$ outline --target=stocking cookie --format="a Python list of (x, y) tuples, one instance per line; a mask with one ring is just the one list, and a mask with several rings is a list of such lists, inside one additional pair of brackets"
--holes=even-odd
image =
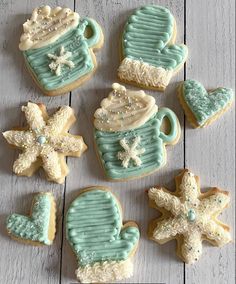
[(229, 231), (229, 227), (216, 218), (230, 202), (229, 193), (214, 187), (205, 193), (201, 193), (200, 187), (199, 178), (186, 169), (180, 175), (176, 177), (176, 191), (173, 193), (162, 187), (152, 188), (147, 192), (150, 200), (150, 206), (156, 208), (162, 212), (162, 216), (150, 223), (148, 235), (153, 240), (162, 245), (172, 239), (177, 239), (177, 255), (187, 263), (193, 263), (199, 259), (202, 253), (202, 241), (206, 240), (215, 246), (223, 246), (232, 240)]
[(33, 200), (30, 215), (28, 216), (20, 215), (15, 213), (8, 216), (6, 223), (7, 232), (15, 240), (23, 242), (27, 244), (36, 245), (48, 245), (52, 244), (55, 236), (56, 228), (55, 222), (56, 218), (56, 208), (54, 198), (51, 193), (47, 192), (48, 193), (40, 193), (36, 194)]
[[(174, 112), (167, 108), (162, 108), (158, 110), (158, 108), (153, 97), (145, 94), (144, 91), (133, 91), (126, 88), (116, 83), (112, 85), (113, 91), (101, 103), (101, 107), (94, 113), (95, 139), (96, 149), (103, 168), (107, 177), (113, 180), (125, 180), (145, 176), (157, 170), (166, 164), (166, 154), (165, 145), (174, 144), (178, 142), (180, 135), (180, 129), (179, 122)], [(169, 129), (164, 129), (166, 119), (169, 123)]]
[(176, 36), (176, 23), (174, 18), (168, 9), (155, 5), (149, 5), (137, 9), (129, 18), (124, 30), (122, 37), (121, 55), (122, 61), (118, 71), (118, 75), (121, 80), (127, 83), (133, 83), (139, 86), (164, 91), (173, 75), (180, 70), (187, 58), (188, 51), (186, 46), (184, 44), (178, 45), (174, 44)]
[(53, 115), (50, 118), (47, 113), (46, 108), (43, 104), (37, 104), (28, 102), (27, 105), (22, 107), (22, 110), (25, 114), (26, 120), (28, 125), (27, 128), (21, 128), (4, 132), (3, 135), (9, 144), (21, 150), (22, 152), (14, 163), (13, 168), (14, 173), (20, 176), (31, 176), (39, 167), (43, 167), (48, 180), (58, 183), (63, 183), (69, 171), (65, 161), (65, 156), (70, 156), (79, 157), (87, 148), (81, 136), (74, 135), (67, 133), (69, 129), (76, 119), (74, 115), (73, 109), (68, 106), (63, 106)]
[(218, 88), (214, 90), (207, 92), (202, 84), (194, 80), (186, 80), (179, 86), (178, 97), (188, 119), (192, 126), (196, 128), (200, 127), (204, 127), (208, 125), (214, 121), (219, 117), (229, 108), (233, 101), (234, 94), (232, 89), (224, 88)]
[(131, 277), (133, 273), (133, 268), (132, 257), (137, 249), (139, 238), (139, 231), (135, 222), (128, 222), (123, 225), (122, 218), (122, 211), (119, 202), (112, 193), (105, 188), (101, 187), (91, 187), (80, 192), (78, 197), (71, 204), (67, 212), (66, 227), (67, 238), (73, 250), (76, 255), (79, 267), (76, 271), (77, 280), (83, 283), (109, 283)]
[(76, 88), (91, 77), (97, 67), (96, 58), (93, 51), (102, 47), (103, 43), (103, 35), (100, 27), (97, 22), (89, 18), (80, 19), (79, 15), (68, 8), (42, 6), (38, 8), (34, 9), (30, 20), (27, 20), (23, 25), (23, 33), (20, 39), (19, 48), (23, 53), (27, 68), (35, 81), (45, 95), (54, 96), (66, 93)]

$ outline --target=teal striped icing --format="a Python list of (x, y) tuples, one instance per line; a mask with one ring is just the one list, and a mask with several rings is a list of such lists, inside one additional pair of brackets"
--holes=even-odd
[[(57, 89), (69, 84), (75, 81), (89, 73), (94, 69), (94, 64), (89, 50), (92, 46), (97, 44), (99, 42), (101, 33), (99, 25), (93, 20), (88, 18), (86, 18), (79, 23), (77, 27), (69, 31), (64, 35), (62, 36), (56, 41), (48, 46), (36, 49), (33, 49), (23, 52), (26, 61), (31, 71), (33, 72), (34, 76), (38, 82), (44, 89), (48, 91)], [(75, 67), (71, 69), (65, 65), (62, 66), (62, 71), (60, 76), (56, 76), (55, 73), (50, 70), (49, 65), (53, 59), (48, 58), (48, 53), (58, 55), (60, 51), (61, 46), (64, 46), (65, 51), (72, 52), (72, 56), (69, 58), (75, 65)], [(85, 30), (88, 25), (93, 33), (92, 37), (87, 39), (84, 35)]]
[(124, 30), (122, 43), (123, 49), (123, 56), (131, 59), (145, 62), (156, 67), (162, 67), (165, 69), (176, 69), (179, 65), (183, 63), (187, 55), (187, 48), (185, 45), (181, 45), (169, 44), (174, 32), (175, 21), (173, 16), (167, 8), (154, 5), (149, 5), (136, 10), (133, 15), (130, 16)]
[(51, 244), (51, 242), (48, 238), (48, 234), (50, 218), (51, 202), (51, 198), (49, 194), (38, 194), (34, 199), (34, 204), (32, 210), (31, 217), (26, 216), (18, 214), (12, 214), (8, 216), (6, 223), (6, 227), (9, 233), (13, 236), (27, 241), (27, 240), (31, 241), (40, 242), (47, 245)]
[(67, 238), (74, 251), (75, 252), (80, 266), (90, 265), (96, 262), (111, 261), (117, 261), (126, 260), (139, 241), (139, 231), (137, 227), (127, 227), (122, 229), (122, 217), (118, 203), (115, 197), (110, 192), (95, 187), (82, 193), (73, 201), (68, 210), (66, 221), (66, 228)]
[[(179, 134), (179, 122), (174, 112), (167, 108), (162, 108), (155, 114), (156, 115), (140, 127), (130, 131), (112, 132), (108, 132), (97, 130), (95, 130), (95, 140), (98, 152), (104, 169), (107, 176), (112, 179), (121, 179), (138, 177), (149, 173), (159, 168), (164, 165), (166, 159), (165, 156), (165, 148), (164, 144), (171, 143), (176, 140)], [(128, 168), (124, 168), (121, 161), (117, 157), (118, 151), (125, 151), (120, 145), (120, 140), (124, 138), (131, 142), (138, 136), (141, 138), (139, 148), (144, 148), (145, 152), (139, 157), (143, 163), (139, 166), (135, 165), (131, 159)], [(165, 117), (169, 120), (171, 127), (170, 133), (166, 134), (160, 130), (162, 122)]]

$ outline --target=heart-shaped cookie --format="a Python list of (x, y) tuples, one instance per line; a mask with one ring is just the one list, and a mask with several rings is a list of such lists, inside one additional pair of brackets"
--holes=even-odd
[(56, 211), (55, 202), (53, 197), (51, 193), (39, 193), (35, 195), (33, 200), (32, 205), (30, 216), (26, 216), (17, 214), (13, 214), (9, 215), (6, 222), (6, 226), (8, 233), (12, 238), (25, 243), (33, 245), (49, 245), (53, 242), (55, 235), (55, 218)]
[(232, 89), (224, 88), (218, 88), (214, 90), (207, 92), (203, 85), (197, 81), (193, 80), (187, 80), (180, 84), (178, 93), (178, 97), (188, 119), (193, 126), (197, 128), (200, 127), (204, 127), (208, 125), (215, 120), (222, 114), (226, 111), (231, 104), (233, 100), (234, 95)]
[(76, 88), (91, 77), (97, 66), (96, 59), (93, 50), (103, 47), (103, 35), (100, 27), (97, 22), (89, 18), (81, 20), (78, 14), (67, 8), (43, 6), (34, 10), (30, 19), (23, 24), (24, 32), (21, 37), (19, 47), (23, 52), (27, 68), (39, 87), (40, 87), (44, 94), (52, 96), (66, 93)]
[(135, 83), (140, 86), (148, 88), (157, 89), (163, 91), (169, 83), (171, 78), (183, 65), (187, 58), (188, 49), (184, 44), (178, 45), (174, 45), (176, 34), (176, 24), (173, 16), (168, 9), (155, 5), (149, 5), (137, 9), (129, 18), (125, 26), (124, 32), (122, 36), (122, 61), (118, 71), (118, 75), (121, 80), (126, 82)]
[(103, 187), (91, 187), (80, 192), (79, 196), (71, 204), (67, 213), (66, 228), (67, 238), (77, 257), (79, 267), (76, 271), (77, 278), (82, 283), (110, 283), (116, 280), (121, 280), (132, 276), (133, 266), (131, 259), (137, 249), (139, 238), (139, 230), (135, 222), (129, 222), (123, 225), (122, 220), (121, 206), (113, 194)]

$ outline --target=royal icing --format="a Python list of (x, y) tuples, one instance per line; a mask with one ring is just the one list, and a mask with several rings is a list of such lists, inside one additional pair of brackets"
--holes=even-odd
[(43, 6), (38, 8), (34, 9), (30, 20), (27, 20), (23, 25), (23, 29), (24, 31), (21, 37), (19, 46), (20, 50), (26, 50), (40, 48), (46, 46), (55, 42), (58, 38), (77, 26), (79, 22), (79, 15), (68, 8), (62, 8), (60, 7), (52, 8), (49, 6)]
[(125, 151), (122, 151), (118, 152), (118, 159), (122, 161), (122, 166), (125, 168), (127, 168), (129, 164), (130, 160), (133, 160), (135, 165), (139, 167), (142, 163), (141, 159), (138, 157), (141, 155), (145, 152), (145, 149), (143, 148), (137, 149), (138, 145), (140, 142), (141, 138), (138, 136), (139, 137), (135, 137), (132, 144), (130, 146), (127, 142), (125, 138), (121, 140), (120, 139), (120, 144), (124, 150)]
[(133, 266), (129, 263), (130, 256), (137, 246), (139, 238), (139, 231), (137, 227), (129, 226), (122, 228), (122, 218), (119, 204), (114, 196), (110, 192), (94, 187), (82, 192), (71, 204), (67, 212), (66, 225), (67, 238), (77, 257), (79, 267), (75, 274), (82, 283), (95, 283), (108, 282), (112, 280), (120, 280), (132, 275)]
[(222, 224), (215, 218), (228, 204), (230, 200), (227, 192), (221, 191), (215, 188), (204, 194), (201, 193), (196, 177), (192, 173), (186, 170), (180, 175), (180, 183), (176, 183), (178, 187), (176, 193), (170, 193), (166, 190), (162, 188), (151, 188), (148, 193), (149, 198), (154, 201), (157, 208), (163, 208), (168, 211), (169, 215), (165, 215), (158, 220), (155, 221), (156, 226), (152, 233), (152, 238), (161, 243), (173, 238), (181, 238), (180, 255), (186, 263), (192, 263), (198, 260), (202, 253), (202, 244), (203, 238), (218, 246), (221, 246), (231, 241), (231, 237), (230, 234), (223, 224)]
[(194, 80), (185, 80), (182, 85), (182, 91), (181, 93), (182, 97), (192, 112), (199, 126), (204, 126), (205, 123), (215, 115), (220, 112), (224, 110), (233, 100), (234, 95), (232, 89), (224, 88), (218, 88), (212, 91), (208, 92), (206, 90), (202, 84)]
[[(150, 173), (164, 165), (166, 161), (165, 144), (170, 144), (178, 140), (180, 128), (178, 120), (174, 112), (167, 108), (161, 108), (158, 112), (158, 108), (153, 97), (147, 95), (142, 91), (132, 91), (126, 90), (123, 86), (115, 85), (115, 94), (110, 94), (108, 98), (103, 100), (102, 105), (95, 113), (95, 140), (98, 153), (107, 177), (115, 179), (131, 178), (141, 176), (145, 174)], [(170, 131), (167, 135), (160, 130), (164, 118), (168, 119), (170, 123)], [(128, 104), (131, 99), (131, 105)]]
[[(25, 114), (26, 120), (28, 124), (28, 130), (12, 130), (4, 132), (3, 134), (8, 143), (15, 146), (21, 150), (22, 152), (14, 163), (13, 170), (17, 175), (29, 175), (29, 171), (35, 171), (40, 166), (42, 166), (46, 173), (48, 180), (60, 183), (62, 183), (68, 172), (68, 170), (63, 160), (63, 156), (80, 156), (87, 148), (81, 136), (72, 135), (67, 132), (74, 120), (74, 114), (73, 109), (68, 106), (63, 106), (52, 116), (48, 118), (47, 116), (37, 104), (29, 102), (27, 105), (22, 107), (22, 110)], [(39, 166), (35, 167), (37, 162)]]
[(63, 65), (67, 65), (69, 68), (73, 68), (75, 67), (74, 63), (70, 60), (68, 60), (72, 55), (72, 53), (67, 51), (65, 51), (64, 46), (61, 46), (60, 52), (59, 55), (50, 54), (46, 55), (53, 61), (49, 64), (49, 68), (58, 76), (62, 75), (61, 74), (61, 70)]
[[(20, 48), (23, 52), (24, 57), (28, 67), (37, 82), (44, 92), (48, 92), (62, 88), (71, 83), (92, 72), (95, 67), (95, 60), (91, 54), (91, 49), (99, 43), (103, 39), (101, 28), (94, 20), (87, 18), (80, 20), (78, 14), (67, 8), (62, 8), (58, 7), (52, 10), (49, 6), (46, 6), (35, 9), (32, 16), (36, 20), (30, 20), (24, 24), (24, 30), (26, 29), (21, 39)], [(85, 29), (91, 29), (91, 35), (87, 37)], [(48, 13), (48, 16), (43, 15)]]
[(128, 90), (123, 86), (117, 83), (112, 84), (113, 90), (108, 97), (102, 100), (101, 104), (101, 108), (97, 109), (94, 115), (95, 119), (94, 124), (97, 130), (106, 131), (112, 132), (117, 131), (125, 131), (133, 129), (141, 126), (151, 118), (157, 112), (158, 108), (153, 97), (145, 94), (144, 91), (136, 91)]
[[(54, 238), (55, 232), (52, 239), (49, 235), (49, 231), (50, 229), (55, 231), (55, 228), (50, 228), (50, 225), (55, 227), (55, 216), (51, 216), (51, 214), (55, 213), (55, 206), (53, 196), (49, 193), (39, 193), (34, 197), (33, 201), (33, 205), (31, 211), (31, 215), (28, 217), (23, 215), (15, 214), (15, 213), (8, 216), (6, 223), (6, 227), (9, 234), (15, 238), (20, 239), (26, 241), (38, 242), (42, 244), (48, 245), (52, 244)], [(53, 223), (50, 224), (50, 219), (53, 219)]]
[(141, 85), (163, 89), (167, 86), (173, 74), (185, 61), (187, 57), (187, 47), (184, 45), (173, 45), (173, 39), (176, 32), (174, 17), (168, 9), (155, 5), (147, 5), (136, 10), (133, 15), (130, 16), (124, 30), (122, 38), (122, 42), (123, 60), (118, 70), (118, 75), (122, 80), (129, 81), (133, 81)]

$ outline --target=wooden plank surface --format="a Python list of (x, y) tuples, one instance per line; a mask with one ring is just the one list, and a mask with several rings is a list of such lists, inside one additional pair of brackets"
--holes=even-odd
[[(234, 283), (234, 253), (233, 244), (219, 250), (205, 244), (202, 259), (195, 266), (185, 266), (175, 255), (175, 241), (160, 246), (148, 240), (146, 234), (148, 221), (157, 216), (157, 211), (149, 208), (144, 190), (156, 184), (160, 184), (174, 190), (173, 178), (185, 164), (201, 177), (203, 188), (217, 185), (231, 192), (232, 202), (234, 198), (235, 181), (234, 177), (235, 161), (232, 151), (235, 147), (235, 131), (234, 108), (213, 125), (203, 130), (192, 130), (184, 120), (183, 112), (176, 98), (176, 85), (184, 79), (184, 69), (174, 77), (164, 94), (151, 91), (147, 92), (155, 97), (159, 107), (164, 106), (170, 107), (176, 112), (182, 127), (182, 134), (179, 144), (167, 148), (168, 163), (166, 167), (148, 177), (128, 182), (107, 182), (96, 158), (93, 146), (93, 114), (102, 99), (110, 92), (111, 84), (117, 80), (116, 70), (119, 65), (118, 50), (119, 38), (126, 20), (134, 8), (149, 3), (154, 3), (168, 7), (176, 18), (178, 31), (177, 42), (183, 42), (185, 37), (190, 53), (185, 72), (186, 77), (200, 80), (206, 87), (213, 88), (219, 85), (233, 87), (235, 75), (234, 48), (235, 35), (234, 24), (234, 1), (207, 0), (195, 1), (178, 1), (98, 0), (91, 1), (83, 0), (49, 1), (1, 0), (0, 6), (0, 92), (2, 97), (0, 107), (0, 130), (6, 130), (23, 122), (24, 118), (20, 111), (20, 106), (29, 100), (45, 103), (50, 110), (64, 104), (70, 104), (74, 108), (78, 120), (70, 132), (82, 134), (90, 149), (79, 159), (68, 159), (70, 173), (64, 185), (57, 185), (44, 181), (42, 172), (30, 178), (17, 177), (11, 173), (12, 164), (17, 155), (17, 151), (12, 151), (0, 137), (0, 178), (1, 184), (0, 221), (0, 283), (32, 283), (75, 283), (76, 260), (65, 238), (64, 217), (70, 203), (82, 188), (93, 185), (101, 185), (109, 187), (119, 198), (124, 208), (124, 220), (134, 220), (138, 222), (142, 234), (139, 249), (136, 255), (134, 276), (125, 283), (206, 283)], [(89, 16), (97, 20), (102, 27), (105, 37), (104, 48), (97, 53), (99, 67), (94, 77), (80, 88), (65, 96), (52, 98), (43, 97), (25, 70), (21, 53), (18, 48), (21, 25), (35, 7), (46, 3), (52, 6), (58, 5), (67, 6), (77, 11), (81, 17)], [(57, 200), (58, 216), (56, 240), (52, 246), (39, 248), (23, 245), (12, 240), (6, 235), (4, 225), (6, 215), (11, 212), (26, 213), (30, 207), (33, 191), (52, 191)], [(234, 221), (234, 201), (231, 206), (221, 217), (233, 227)]]

